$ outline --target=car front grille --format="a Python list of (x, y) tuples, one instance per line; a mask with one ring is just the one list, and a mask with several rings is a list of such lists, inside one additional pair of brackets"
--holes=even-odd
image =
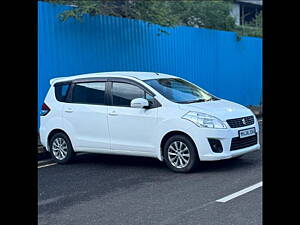
[(255, 135), (243, 138), (237, 137), (233, 138), (231, 142), (231, 146), (230, 149), (231, 151), (240, 149), (252, 146), (257, 144), (258, 140), (257, 139), (257, 134)]
[(226, 120), (226, 121), (229, 125), (231, 128), (235, 128), (247, 126), (254, 124), (254, 116), (246, 116), (248, 117), (244, 117), (232, 119)]

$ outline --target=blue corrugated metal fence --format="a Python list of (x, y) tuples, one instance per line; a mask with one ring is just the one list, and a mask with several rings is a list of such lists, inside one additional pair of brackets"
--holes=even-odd
[(110, 71), (149, 71), (167, 73), (182, 77), (195, 83), (217, 96), (246, 105), (255, 105), (260, 103), (262, 91), (262, 42), (261, 38), (245, 37), (237, 42), (235, 33), (198, 28), (186, 27), (164, 28), (169, 34), (156, 35), (160, 26), (148, 24), (144, 22), (130, 19), (106, 16), (84, 16), (83, 24), (71, 18), (65, 22), (60, 22), (57, 17), (58, 14), (69, 7), (42, 2), (38, 2), (38, 103), (39, 111), (49, 86), (49, 80), (55, 77), (95, 72)]

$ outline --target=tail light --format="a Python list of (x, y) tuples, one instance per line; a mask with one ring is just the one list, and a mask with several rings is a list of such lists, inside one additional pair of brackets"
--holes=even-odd
[(48, 114), (50, 112), (50, 108), (44, 103), (43, 102), (40, 114), (40, 116), (44, 116)]

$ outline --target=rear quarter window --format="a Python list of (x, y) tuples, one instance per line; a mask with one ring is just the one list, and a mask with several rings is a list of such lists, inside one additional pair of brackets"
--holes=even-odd
[(57, 100), (61, 102), (65, 102), (67, 94), (68, 94), (68, 89), (69, 91), (70, 84), (64, 84), (60, 85), (56, 85), (55, 88), (55, 95)]

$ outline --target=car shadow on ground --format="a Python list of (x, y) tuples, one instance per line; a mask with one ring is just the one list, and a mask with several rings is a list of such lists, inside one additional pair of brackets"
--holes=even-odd
[(73, 163), (74, 164), (97, 164), (113, 166), (120, 167), (134, 166), (139, 167), (164, 167), (164, 163), (156, 159), (147, 157), (128, 156), (116, 155), (102, 154), (86, 153), (82, 153), (84, 154), (77, 155)]
[[(169, 170), (165, 164), (157, 159), (147, 157), (127, 156), (114, 155), (102, 154), (84, 153), (77, 156), (72, 164), (87, 165), (98, 165), (102, 167), (105, 166), (123, 169), (127, 167), (128, 168), (136, 167), (146, 169), (162, 169)], [(251, 157), (245, 155), (240, 158), (236, 158), (224, 160), (216, 161), (202, 161), (199, 167), (194, 171), (195, 173), (200, 172), (204, 172), (208, 173), (209, 172), (226, 171), (251, 167), (255, 166), (258, 162)]]
[(235, 158), (223, 160), (215, 161), (207, 162), (209, 161), (201, 162), (201, 164), (198, 171), (201, 172), (211, 172), (226, 171), (238, 169), (242, 169), (251, 167), (255, 167), (257, 164), (258, 163), (248, 158), (246, 157), (248, 156), (244, 156), (240, 158)]

